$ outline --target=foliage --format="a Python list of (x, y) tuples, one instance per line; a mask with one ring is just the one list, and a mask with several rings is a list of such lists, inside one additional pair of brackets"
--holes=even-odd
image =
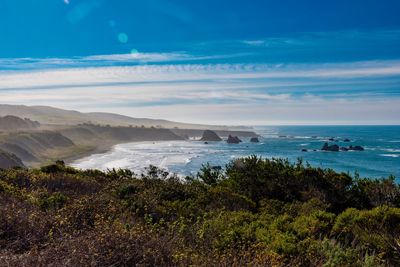
[(309, 166), (300, 161), (294, 164), (282, 159), (262, 159), (255, 156), (232, 161), (224, 171), (206, 164), (195, 177), (180, 178), (151, 165), (144, 174), (137, 175), (128, 170), (110, 170), (106, 172), (95, 170), (80, 171), (67, 166), (60, 161), (40, 169), (22, 169), (0, 170), (0, 266), (222, 266), (398, 266), (400, 262), (400, 190), (393, 177), (377, 180), (365, 179)]

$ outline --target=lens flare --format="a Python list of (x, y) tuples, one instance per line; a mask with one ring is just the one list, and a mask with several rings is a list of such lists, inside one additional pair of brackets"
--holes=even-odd
[(128, 38), (129, 39), (127, 34), (125, 33), (119, 33), (118, 36), (119, 43), (120, 42), (124, 44), (128, 42)]

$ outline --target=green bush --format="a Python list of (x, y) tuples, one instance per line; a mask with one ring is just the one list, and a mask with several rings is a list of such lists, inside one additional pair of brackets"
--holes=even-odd
[(393, 178), (371, 180), (306, 165), (300, 161), (294, 164), (282, 159), (262, 159), (255, 156), (232, 161), (224, 171), (205, 165), (197, 176), (183, 179), (151, 165), (145, 173), (139, 176), (128, 170), (113, 169), (103, 172), (96, 170), (80, 171), (67, 166), (62, 162), (36, 169), (22, 169), (0, 170), (0, 266), (92, 266), (311, 266), (400, 266), (400, 224), (399, 187)]
[(38, 202), (39, 206), (44, 209), (59, 209), (63, 207), (67, 202), (69, 199), (68, 197), (63, 194), (59, 192), (57, 192), (49, 196), (50, 195), (46, 194), (42, 195)]

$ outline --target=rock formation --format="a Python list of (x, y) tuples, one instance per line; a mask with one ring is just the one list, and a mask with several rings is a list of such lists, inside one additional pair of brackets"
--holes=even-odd
[(256, 137), (252, 137), (250, 140), (250, 142), (255, 143), (259, 143), (260, 142), (258, 138)]
[(364, 148), (361, 146), (357, 146), (359, 145), (355, 146), (349, 145), (351, 146), (347, 149), (349, 150), (358, 151), (364, 151)]
[(222, 139), (213, 131), (209, 130), (205, 130), (203, 133), (202, 138), (199, 140), (204, 141), (222, 141)]
[(321, 150), (326, 151), (335, 151), (333, 152), (342, 151), (364, 151), (364, 148), (361, 146), (354, 146), (350, 145), (349, 147), (339, 147), (338, 145), (334, 144), (335, 145), (330, 145), (327, 143), (325, 143), (321, 149)]
[(227, 140), (227, 143), (230, 144), (240, 144), (238, 143), (243, 142), (236, 136), (232, 136), (230, 134)]
[(321, 150), (326, 151), (338, 152), (339, 150), (339, 146), (335, 144), (334, 145), (330, 145), (327, 143), (325, 143), (323, 147), (322, 146)]

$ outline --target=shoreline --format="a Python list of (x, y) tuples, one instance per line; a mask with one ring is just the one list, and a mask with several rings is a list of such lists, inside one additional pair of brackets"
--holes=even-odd
[[(64, 128), (52, 133), (47, 131), (27, 133), (34, 138), (47, 136), (53, 146), (60, 142), (67, 142), (66, 137), (73, 141), (73, 145), (51, 147), (45, 151), (38, 153), (38, 161), (24, 161), (25, 166), (36, 168), (53, 163), (57, 160), (62, 160), (69, 165), (81, 164), (90, 168), (101, 168), (115, 165), (116, 167), (140, 169), (151, 164), (158, 166), (167, 166), (172, 172), (187, 173), (199, 167), (201, 163), (209, 162), (216, 166), (222, 166), (229, 161), (231, 156), (241, 157), (239, 156), (257, 155), (269, 158), (276, 157), (296, 161), (299, 157), (315, 166), (323, 166), (347, 173), (360, 173), (363, 177), (376, 178), (385, 177), (392, 174), (400, 179), (400, 174), (396, 166), (400, 157), (400, 148), (397, 144), (397, 136), (391, 133), (387, 136), (382, 136), (377, 129), (373, 128), (373, 134), (351, 129), (333, 128), (322, 127), (317, 129), (308, 127), (273, 129), (267, 127), (254, 129), (258, 132), (245, 132), (249, 135), (265, 136), (266, 142), (260, 141), (258, 148), (250, 143), (248, 137), (242, 136), (243, 144), (226, 146), (224, 141), (207, 145), (198, 140), (200, 136), (196, 134), (184, 137), (168, 129), (119, 128), (82, 125), (82, 126)], [(353, 145), (364, 145), (366, 152), (322, 152), (321, 147), (330, 135), (341, 139), (350, 138)], [(22, 138), (23, 134), (16, 134), (14, 139), (22, 145), (26, 145)], [(116, 146), (122, 146), (122, 150), (112, 151)], [(171, 148), (166, 147), (162, 142), (171, 143)], [(139, 144), (149, 144), (141, 147), (134, 148)], [(181, 129), (180, 134), (189, 131)], [(199, 134), (199, 130), (190, 130)], [(174, 142), (183, 142), (177, 146)], [(158, 143), (153, 148), (152, 143)], [(232, 130), (232, 134), (238, 133)], [(198, 155), (195, 159), (192, 155)], [(161, 162), (164, 156), (165, 161)], [(127, 143), (127, 148), (123, 149)], [(314, 134), (317, 138), (313, 138)], [(106, 154), (103, 158), (102, 154)]]
[[(187, 142), (195, 141), (200, 139), (204, 131), (197, 129), (166, 129), (177, 135), (175, 136), (180, 138), (172, 139), (168, 140), (161, 138), (154, 140), (129, 140), (124, 141), (120, 140), (114, 140), (110, 139), (106, 140), (103, 138), (98, 140), (90, 145), (92, 148), (77, 155), (68, 156), (63, 159), (66, 164), (71, 164), (79, 160), (98, 154), (103, 154), (111, 151), (115, 146), (120, 145), (135, 143), (150, 143), (159, 142), (182, 141), (189, 141)], [(230, 135), (236, 135), (242, 138), (250, 138), (255, 136), (260, 137), (261, 135), (254, 131), (248, 131), (226, 130), (214, 130), (222, 139), (226, 139)]]
[[(264, 158), (275, 158), (288, 159), (293, 162), (300, 158), (314, 166), (319, 166), (325, 168), (331, 168), (336, 171), (350, 174), (359, 173), (363, 177), (377, 179), (394, 175), (399, 180), (400, 176), (398, 171), (392, 168), (399, 158), (382, 157), (380, 149), (371, 149), (372, 141), (356, 141), (360, 144), (367, 144), (366, 152), (325, 152), (320, 150), (323, 143), (320, 139), (308, 139), (306, 144), (301, 136), (306, 136), (302, 134), (297, 138), (267, 138), (257, 144), (252, 144), (245, 138), (244, 143), (237, 145), (228, 145), (224, 142), (212, 142), (203, 145), (203, 141), (195, 140), (170, 140), (148, 141), (112, 142), (91, 151), (69, 159), (67, 163), (75, 165), (82, 163), (82, 168), (101, 169), (112, 168), (115, 162), (115, 168), (129, 168), (137, 170), (152, 164), (156, 166), (166, 167), (170, 172), (187, 174), (199, 169), (200, 165), (208, 162), (214, 166), (224, 166), (234, 157), (245, 157), (251, 155), (257, 155)], [(372, 159), (379, 160), (380, 164), (364, 165)], [(113, 152), (114, 146), (122, 146), (122, 149), (117, 149)], [(305, 146), (309, 149), (307, 153), (302, 151)], [(92, 156), (94, 157), (82, 162), (81, 160)], [(148, 144), (143, 146), (134, 147), (141, 144)], [(164, 145), (162, 143), (172, 144), (170, 146)], [(98, 157), (93, 155), (106, 154)], [(357, 140), (354, 135), (352, 139)], [(153, 142), (157, 144), (152, 147)]]
[[(67, 128), (59, 132), (69, 138), (74, 142), (76, 146), (85, 146), (89, 148), (77, 154), (68, 155), (62, 158), (67, 164), (71, 164), (73, 162), (93, 155), (106, 153), (112, 150), (114, 146), (132, 143), (139, 143), (143, 142), (146, 143), (170, 141), (193, 141), (193, 138), (201, 138), (204, 131), (197, 129), (159, 129), (155, 128), (151, 129), (147, 128), (146, 129), (122, 127), (111, 127), (107, 128), (87, 125), (80, 128), (81, 129), (90, 130), (92, 139), (86, 140), (82, 140), (82, 137), (77, 138), (71, 131), (78, 130), (78, 127)], [(249, 138), (255, 136), (260, 136), (259, 134), (253, 131), (219, 130), (215, 130), (222, 138), (227, 138), (229, 134), (245, 138)], [(104, 136), (93, 134), (104, 130), (111, 131), (111, 136)], [(122, 138), (113, 136), (113, 134), (120, 134), (120, 131), (126, 131), (130, 133)], [(151, 131), (149, 135), (136, 132), (138, 131)]]
[[(112, 150), (115, 146), (120, 145), (134, 143), (139, 143), (142, 141), (132, 141), (128, 142), (118, 142), (114, 143), (114, 142), (108, 144), (104, 144), (98, 147), (94, 147), (91, 149), (78, 155), (72, 155), (63, 159), (66, 164), (69, 165), (74, 162), (80, 159), (83, 159), (94, 155), (103, 154), (112, 151)], [(149, 141), (147, 142), (151, 142), (153, 141)]]
[[(196, 142), (203, 144), (203, 142), (196, 140), (159, 140), (157, 141), (136, 141), (119, 143), (107, 146), (100, 149), (95, 149), (93, 153), (89, 153), (85, 156), (81, 157), (68, 158), (70, 159), (66, 160), (65, 159), (65, 163), (70, 166), (80, 169), (96, 169), (103, 170), (108, 168), (82, 168), (75, 166), (80, 162), (85, 159), (98, 155), (102, 155), (111, 154), (117, 146), (130, 145), (136, 146), (137, 145), (155, 145), (164, 143), (169, 144), (172, 142), (183, 142), (187, 144), (192, 144)], [(160, 166), (154, 163), (154, 165), (167, 169), (168, 169), (168, 166)], [(164, 160), (172, 157), (170, 156), (163, 156)], [(115, 159), (115, 161), (123, 160), (127, 158), (118, 158), (120, 159)], [(144, 166), (142, 168), (149, 167), (143, 164), (139, 164)], [(114, 166), (110, 168), (120, 168)], [(139, 170), (133, 170), (136, 172)], [(124, 168), (126, 167), (121, 167)]]
[[(0, 135), (0, 150), (15, 156), (20, 159), (22, 166), (37, 168), (49, 164), (51, 164), (58, 160), (62, 160), (68, 164), (80, 159), (96, 154), (105, 153), (111, 150), (115, 145), (145, 141), (152, 142), (180, 140), (185, 140), (198, 137), (203, 134), (204, 130), (182, 129), (173, 129), (150, 127), (114, 127), (106, 125), (82, 124), (73, 126), (61, 125), (49, 127), (47, 124), (43, 128), (37, 129), (25, 129), (12, 132), (8, 132)], [(233, 130), (229, 132), (225, 131), (216, 131), (223, 137), (228, 133), (233, 135), (244, 136), (256, 136), (257, 134), (251, 131), (237, 131)]]

